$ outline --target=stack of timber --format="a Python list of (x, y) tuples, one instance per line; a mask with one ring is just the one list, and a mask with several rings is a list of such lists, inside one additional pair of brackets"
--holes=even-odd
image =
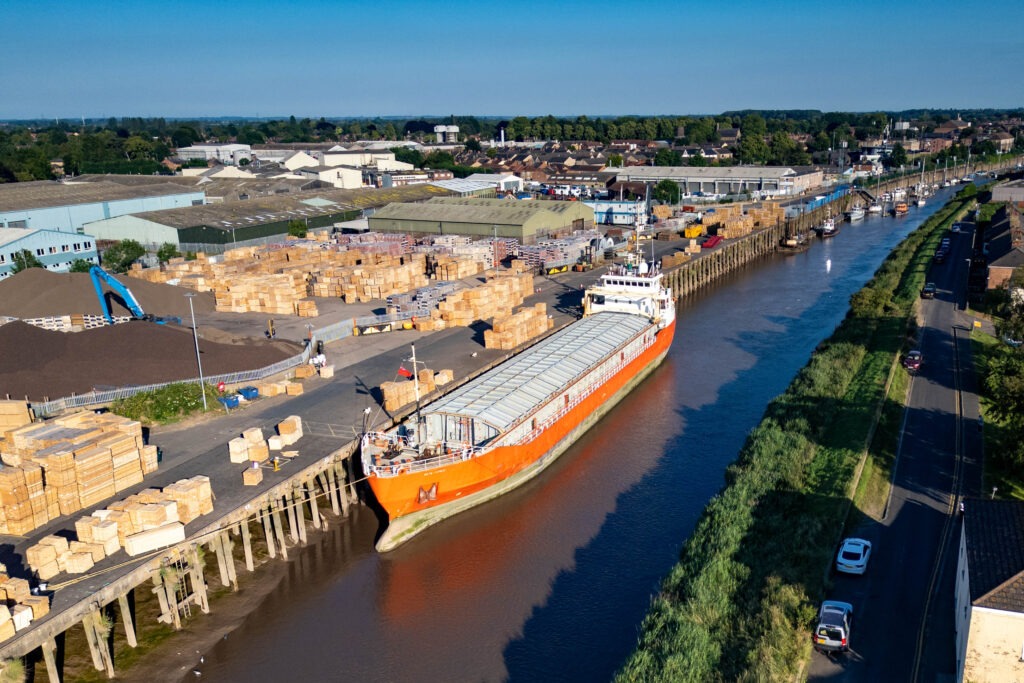
[(484, 331), (485, 348), (491, 349), (512, 350), (545, 333), (553, 327), (554, 321), (547, 316), (546, 304), (539, 303), (532, 307), (524, 308), (507, 317), (495, 319), (492, 325), (493, 329)]
[(281, 450), (287, 446), (295, 444), (303, 435), (303, 429), (301, 417), (294, 415), (287, 418), (277, 425), (277, 434), (270, 437), (267, 441), (270, 450)]
[(249, 428), (242, 432), (241, 436), (229, 441), (229, 455), (231, 463), (245, 463), (249, 462), (262, 463), (269, 459), (270, 448), (260, 428)]
[(516, 275), (511, 274), (493, 279), (479, 286), (454, 293), (438, 304), (438, 310), (432, 312), (429, 319), (417, 319), (415, 324), (416, 330), (429, 331), (471, 325), (474, 321), (511, 316), (513, 308), (522, 304), (525, 297), (533, 294), (533, 275), (528, 273)]
[(142, 482), (145, 475), (157, 469), (157, 451), (155, 446), (143, 444), (141, 423), (111, 413), (99, 414), (83, 411), (44, 422), (21, 426), (7, 431), (0, 445), (0, 456), (5, 466), (0, 471), (0, 533), (25, 534), (60, 516), (93, 506), (123, 490)]
[(28, 405), (25, 401), (5, 400), (0, 400), (0, 439), (4, 438), (5, 433), (18, 427), (31, 423), (32, 419), (29, 410)]
[(49, 597), (32, 595), (28, 580), (8, 577), (6, 567), (0, 564), (0, 641), (6, 640), (19, 632), (30, 626), (31, 622), (39, 619), (48, 614), (50, 607)]
[[(663, 255), (661, 261), (661, 267), (663, 271), (681, 264), (687, 261), (691, 258), (690, 254), (685, 251), (679, 251)], [(695, 244), (696, 240), (689, 240)], [(699, 245), (695, 248), (699, 250)]]
[(307, 287), (304, 273), (292, 271), (287, 273), (275, 274), (239, 274), (232, 277), (229, 281), (219, 282), (214, 289), (217, 310), (238, 313), (254, 312), (277, 315), (290, 315), (297, 314), (297, 303), (307, 296)]
[(485, 256), (478, 258), (459, 256), (438, 255), (434, 259), (433, 278), (440, 280), (458, 280), (479, 274), (486, 268), (493, 264), (493, 260)]
[(384, 398), (384, 409), (390, 412), (396, 411), (402, 407), (415, 401), (418, 381), (418, 391), (421, 399), (431, 392), (435, 391), (437, 387), (451, 382), (453, 378), (453, 371), (449, 369), (442, 370), (436, 373), (429, 369), (424, 368), (417, 373), (415, 382), (411, 379), (382, 383), (380, 387)]

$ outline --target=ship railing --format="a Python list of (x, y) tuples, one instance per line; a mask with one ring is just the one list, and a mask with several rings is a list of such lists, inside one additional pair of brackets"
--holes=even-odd
[[(406, 437), (380, 432), (373, 432), (366, 434), (365, 441), (371, 443), (377, 448), (385, 448), (389, 445), (398, 447), (401, 452), (411, 451), (418, 454), (426, 448), (436, 448), (441, 454), (429, 458), (413, 457), (396, 462), (365, 463), (366, 474), (374, 474), (380, 477), (393, 477), (408, 473), (424, 471), (450, 464), (458, 463), (474, 457), (487, 449), (460, 443), (456, 445), (443, 443), (414, 445), (409, 443)], [(380, 445), (382, 441), (387, 443), (384, 447)]]
[(554, 413), (520, 438), (514, 443), (519, 444), (527, 443), (533, 440), (578, 405), (585, 399), (644, 352), (653, 344), (654, 339), (652, 335), (649, 339), (645, 337), (644, 342), (628, 353), (618, 362), (603, 369), (599, 374), (588, 377), (589, 386), (580, 391)]

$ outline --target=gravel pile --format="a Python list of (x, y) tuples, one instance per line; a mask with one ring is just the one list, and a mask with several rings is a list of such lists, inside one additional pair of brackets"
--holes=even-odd
[[(80, 314), (103, 315), (89, 273), (55, 273), (39, 268), (29, 268), (0, 281), (0, 316), (27, 318)], [(185, 319), (189, 314), (189, 305), (185, 295), (190, 290), (161, 283), (153, 283), (118, 274), (115, 278), (130, 290), (146, 313), (161, 316), (176, 316)], [(193, 300), (196, 313), (213, 312), (215, 305), (213, 293), (197, 293)], [(111, 293), (108, 287), (103, 285), (114, 316), (128, 315), (132, 314), (118, 296)]]
[[(36, 401), (104, 389), (193, 378), (198, 375), (191, 328), (138, 321), (73, 333), (52, 332), (16, 321), (0, 326), (0, 398), (28, 398)], [(218, 343), (200, 338), (200, 352), (205, 376), (265, 367), (301, 351), (298, 345), (283, 341), (252, 340), (244, 345)]]

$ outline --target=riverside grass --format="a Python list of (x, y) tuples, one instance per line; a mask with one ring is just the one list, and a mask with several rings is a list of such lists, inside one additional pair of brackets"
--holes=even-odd
[(770, 403), (760, 424), (751, 432), (735, 463), (727, 469), (725, 486), (709, 503), (645, 617), (637, 648), (617, 674), (616, 681), (789, 681), (799, 673), (811, 652), (807, 630), (824, 593), (826, 571), (849, 507), (850, 491), (893, 361), (903, 346), (904, 334), (936, 240), (970, 199), (959, 195), (903, 241), (882, 264), (871, 281), (852, 297), (848, 315), (830, 338), (821, 344), (784, 393)]

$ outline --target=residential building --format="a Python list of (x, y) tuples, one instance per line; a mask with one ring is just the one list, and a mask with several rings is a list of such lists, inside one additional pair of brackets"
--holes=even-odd
[(8, 278), (15, 263), (15, 254), (26, 250), (40, 261), (46, 269), (56, 272), (67, 272), (75, 259), (82, 259), (94, 264), (99, 263), (95, 240), (92, 236), (52, 230), (12, 228), (0, 228), (0, 279)]
[(954, 600), (956, 645), (956, 682), (999, 683), (1024, 679), (1024, 502), (1012, 500), (969, 499), (964, 501), (962, 531), (960, 537)]

